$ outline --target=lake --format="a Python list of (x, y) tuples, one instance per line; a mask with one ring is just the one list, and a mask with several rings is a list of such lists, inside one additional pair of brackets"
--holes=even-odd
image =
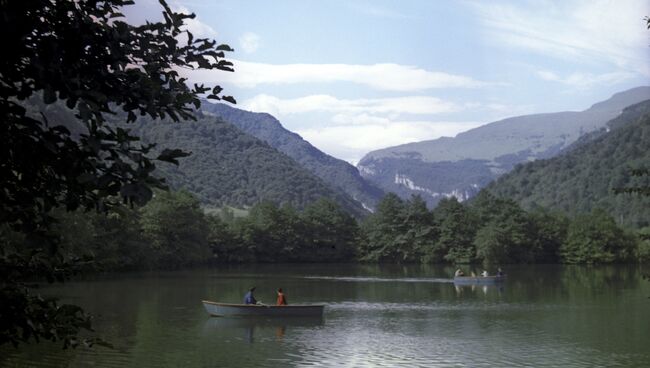
[[(113, 344), (115, 349), (97, 347), (62, 351), (61, 344), (44, 343), (15, 349), (6, 347), (0, 350), (0, 366), (9, 367), (414, 367), (650, 367), (650, 281), (644, 279), (638, 266), (587, 267), (583, 266), (509, 266), (504, 269), (509, 279), (501, 286), (457, 287), (450, 281), (455, 269), (444, 266), (315, 265), (250, 265), (170, 272), (116, 274), (47, 287), (47, 293), (61, 297), (64, 301), (82, 305), (94, 315), (97, 334)], [(246, 290), (256, 285), (256, 299), (269, 303), (275, 302), (275, 289), (282, 286), (290, 303), (325, 303), (323, 319), (257, 319), (209, 317), (201, 304), (202, 299), (240, 303)]]

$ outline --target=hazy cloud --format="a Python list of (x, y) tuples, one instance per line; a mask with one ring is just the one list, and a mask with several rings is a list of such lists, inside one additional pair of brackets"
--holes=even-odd
[(561, 83), (574, 88), (579, 88), (577, 89), (592, 87), (599, 84), (618, 84), (634, 77), (633, 73), (625, 72), (615, 72), (599, 74), (585, 73), (576, 72), (564, 77), (559, 76), (558, 74), (547, 70), (540, 70), (536, 72), (540, 79)]
[(469, 3), (476, 13), (487, 30), (486, 39), (496, 41), (506, 46), (522, 48), (548, 56), (587, 63), (605, 62), (633, 72), (650, 75), (650, 70), (647, 60), (647, 31), (644, 26), (643, 16), (650, 13), (650, 3), (645, 0), (614, 1), (610, 0), (575, 0), (557, 2), (553, 1), (521, 2), (483, 2), (475, 1)]
[(257, 34), (250, 32), (246, 32), (239, 38), (239, 42), (241, 47), (245, 53), (253, 53), (259, 48), (259, 44), (260, 38)]
[(183, 71), (193, 82), (218, 83), (227, 82), (243, 88), (252, 88), (265, 84), (279, 85), (313, 83), (348, 82), (367, 86), (378, 90), (395, 91), (414, 91), (438, 88), (473, 88), (485, 86), (490, 84), (465, 76), (425, 70), (418, 67), (387, 63), (363, 65), (347, 64), (270, 64), (249, 62), (233, 60), (236, 73), (226, 74), (212, 71), (200, 70), (191, 72)]
[(358, 124), (359, 118), (351, 117), (355, 124), (330, 126), (310, 129), (300, 129), (296, 132), (320, 149), (342, 159), (355, 164), (369, 151), (387, 147), (411, 142), (434, 139), (444, 136), (454, 136), (459, 133), (481, 125), (477, 122), (414, 121), (395, 121), (374, 123), (370, 121), (366, 124)]
[(261, 94), (242, 102), (241, 106), (245, 109), (258, 112), (267, 112), (279, 116), (299, 113), (314, 112), (322, 112), (337, 113), (348, 112), (374, 114), (379, 113), (386, 114), (390, 113), (433, 114), (454, 112), (459, 111), (461, 107), (453, 103), (433, 97), (423, 96), (413, 96), (389, 98), (363, 99), (340, 99), (330, 95), (313, 95), (291, 99), (282, 99), (265, 94)]

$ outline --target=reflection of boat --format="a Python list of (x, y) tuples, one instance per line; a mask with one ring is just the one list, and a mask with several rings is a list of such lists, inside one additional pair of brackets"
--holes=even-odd
[(214, 329), (245, 328), (252, 328), (256, 327), (267, 328), (292, 326), (301, 327), (308, 327), (319, 326), (323, 324), (323, 318), (319, 314), (318, 316), (304, 317), (274, 317), (252, 316), (248, 316), (244, 318), (238, 317), (209, 318), (205, 324), (205, 328)]
[(507, 275), (502, 275), (500, 276), (458, 276), (454, 277), (454, 284), (465, 285), (491, 285), (498, 284), (505, 281)]
[(286, 305), (282, 306), (268, 305), (255, 305), (235, 304), (219, 303), (204, 300), (202, 302), (206, 310), (210, 315), (217, 316), (252, 316), (295, 317), (318, 316), (322, 316), (324, 305)]

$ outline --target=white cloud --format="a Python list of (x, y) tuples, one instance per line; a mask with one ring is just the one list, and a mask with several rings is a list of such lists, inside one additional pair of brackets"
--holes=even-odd
[(650, 12), (650, 3), (645, 0), (597, 0), (549, 1), (542, 0), (523, 2), (474, 2), (470, 3), (487, 29), (486, 36), (488, 40), (498, 42), (506, 46), (526, 49), (545, 55), (584, 63), (605, 62), (629, 71), (649, 75), (650, 71), (647, 60), (648, 54), (648, 39), (643, 17)]
[(260, 38), (257, 34), (250, 32), (245, 32), (239, 39), (240, 46), (241, 46), (245, 53), (250, 53), (248, 54), (255, 52), (259, 48), (259, 44)]
[(281, 99), (274, 96), (260, 94), (248, 100), (242, 101), (240, 105), (247, 110), (259, 112), (267, 112), (271, 114), (280, 116), (299, 113), (316, 112), (343, 113), (341, 112), (395, 114), (403, 113), (416, 114), (434, 114), (460, 111), (461, 107), (453, 103), (433, 97), (423, 96), (413, 96), (389, 98), (363, 99), (339, 99), (330, 95), (313, 95), (291, 99)]
[(558, 82), (574, 88), (578, 88), (579, 89), (592, 87), (599, 84), (605, 84), (609, 85), (616, 84), (623, 82), (634, 77), (633, 73), (625, 72), (615, 72), (599, 74), (585, 73), (576, 72), (564, 77), (562, 77), (552, 71), (540, 70), (536, 73), (541, 79), (549, 81)]
[(355, 124), (331, 126), (318, 128), (302, 129), (297, 130), (298, 134), (323, 151), (353, 163), (358, 162), (367, 152), (378, 149), (411, 142), (434, 139), (444, 136), (452, 136), (481, 125), (477, 122), (447, 122), (425, 121), (381, 121), (376, 124), (369, 120), (367, 124), (357, 124), (360, 120), (352, 116), (350, 118)]
[(309, 83), (348, 82), (367, 86), (378, 90), (395, 91), (414, 91), (438, 88), (476, 88), (491, 84), (465, 76), (425, 70), (418, 67), (388, 63), (363, 65), (347, 64), (267, 64), (233, 60), (236, 73), (223, 73), (206, 70), (187, 71), (181, 70), (191, 81), (203, 83), (230, 83), (243, 88), (253, 88), (263, 84), (279, 85)]

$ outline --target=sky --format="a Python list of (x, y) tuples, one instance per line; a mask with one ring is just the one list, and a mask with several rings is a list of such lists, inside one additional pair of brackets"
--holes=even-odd
[[(196, 37), (209, 37), (234, 48), (226, 57), (235, 64), (235, 72), (207, 71), (188, 72), (189, 81), (221, 86), (238, 100), (236, 107), (251, 111), (271, 113), (288, 129), (297, 133), (324, 152), (354, 164), (370, 151), (400, 144), (449, 136), (507, 117), (535, 113), (585, 109), (617, 92), (650, 83), (650, 31), (646, 29), (645, 16), (650, 15), (650, 3), (646, 0), (624, 0), (416, 1), (349, 0), (345, 1), (286, 0), (262, 1), (167, 0), (173, 10), (197, 14), (186, 26)], [(160, 19), (161, 9), (156, 0), (138, 0), (136, 5), (126, 10), (127, 19), (134, 22)]]

